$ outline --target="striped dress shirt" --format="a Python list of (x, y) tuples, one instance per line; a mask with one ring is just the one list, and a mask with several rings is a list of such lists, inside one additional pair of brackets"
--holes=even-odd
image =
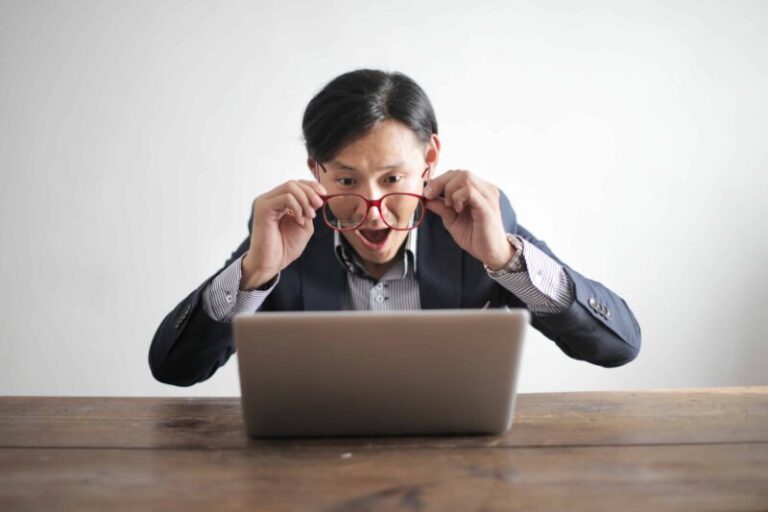
[[(342, 310), (400, 310), (421, 309), (416, 264), (416, 241), (418, 229), (409, 232), (402, 255), (388, 271), (378, 280), (370, 276), (364, 268), (357, 254), (338, 232), (334, 231), (334, 248), (338, 262), (346, 271), (348, 287), (346, 296), (342, 302)], [(534, 245), (517, 236), (522, 244), (523, 270), (498, 277), (488, 276), (520, 299), (531, 313), (542, 315), (559, 313), (568, 309), (575, 300), (574, 284), (561, 265)], [(257, 311), (279, 281), (280, 272), (260, 289), (247, 291), (239, 288), (242, 275), (242, 255), (211, 281), (204, 291), (202, 299), (205, 312), (213, 319), (219, 321), (230, 321), (236, 314)]]

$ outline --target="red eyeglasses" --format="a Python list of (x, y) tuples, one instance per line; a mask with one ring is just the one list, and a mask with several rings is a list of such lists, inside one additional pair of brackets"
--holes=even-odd
[[(387, 193), (379, 199), (372, 200), (358, 194), (350, 193), (344, 193), (321, 196), (323, 200), (323, 218), (326, 224), (331, 228), (338, 231), (350, 231), (360, 228), (366, 222), (371, 206), (376, 207), (385, 225), (391, 229), (405, 231), (418, 228), (424, 220), (426, 209), (425, 205), (428, 200), (424, 195), (402, 192)], [(428, 166), (421, 175), (426, 186), (425, 176), (430, 172)], [(324, 165), (318, 163), (326, 173)]]

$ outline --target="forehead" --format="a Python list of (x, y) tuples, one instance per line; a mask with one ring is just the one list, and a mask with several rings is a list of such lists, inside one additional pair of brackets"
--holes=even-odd
[(351, 167), (357, 170), (371, 172), (380, 170), (392, 165), (401, 164), (410, 168), (409, 163), (418, 160), (423, 150), (422, 145), (412, 130), (398, 121), (389, 120), (378, 123), (367, 134), (344, 147), (331, 162), (335, 168)]

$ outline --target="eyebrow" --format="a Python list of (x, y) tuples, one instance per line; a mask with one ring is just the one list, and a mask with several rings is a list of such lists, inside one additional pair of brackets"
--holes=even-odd
[[(331, 161), (341, 169), (345, 171), (349, 171), (360, 172), (359, 170), (354, 167), (335, 160)], [(377, 170), (380, 171), (395, 169), (404, 165), (404, 162), (398, 162), (396, 163), (387, 165), (382, 167)]]

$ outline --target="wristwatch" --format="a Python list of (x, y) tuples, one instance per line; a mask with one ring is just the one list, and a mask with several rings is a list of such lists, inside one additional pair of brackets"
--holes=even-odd
[(521, 272), (526, 269), (525, 261), (523, 257), (523, 246), (522, 241), (518, 236), (508, 233), (507, 232), (506, 237), (509, 242), (514, 248), (515, 251), (513, 256), (509, 262), (502, 268), (497, 270), (491, 270), (488, 266), (484, 264), (485, 269), (491, 277), (499, 278), (509, 273)]

